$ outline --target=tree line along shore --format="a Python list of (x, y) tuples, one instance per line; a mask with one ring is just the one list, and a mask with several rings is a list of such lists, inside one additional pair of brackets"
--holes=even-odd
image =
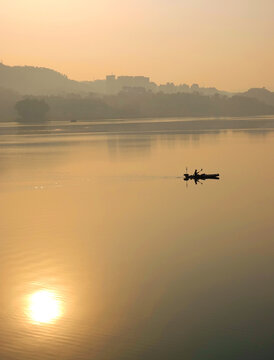
[(88, 120), (112, 119), (135, 118), (184, 117), (189, 117), (210, 116), (214, 117), (223, 116), (241, 116), (274, 115), (274, 106), (265, 103), (255, 98), (250, 98), (245, 96), (237, 95), (230, 97), (223, 95), (216, 94), (212, 96), (206, 96), (198, 93), (190, 94), (181, 93), (173, 94), (169, 94), (145, 92), (138, 94), (126, 91), (123, 91), (116, 95), (109, 95), (87, 94), (83, 95), (75, 94), (40, 96), (21, 96), (12, 92), (6, 93), (4, 97), (0, 95), (1, 121), (8, 121), (29, 122), (36, 121), (65, 120), (67, 121)]
[(171, 83), (158, 86), (147, 78), (138, 76), (136, 77), (124, 76), (116, 78), (113, 74), (104, 80), (80, 82), (69, 79), (65, 76), (51, 69), (35, 67), (8, 66), (0, 63), (0, 121), (12, 121), (25, 122), (59, 120), (67, 120), (65, 121), (135, 118), (184, 117), (252, 116), (274, 114), (274, 93), (264, 88), (254, 88), (244, 92), (235, 94), (219, 90), (215, 88), (202, 88), (195, 84), (190, 87), (185, 84), (176, 86)]

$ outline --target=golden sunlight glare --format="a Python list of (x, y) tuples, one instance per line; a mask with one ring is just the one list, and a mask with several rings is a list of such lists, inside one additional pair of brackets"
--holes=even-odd
[(49, 323), (53, 322), (62, 315), (62, 305), (60, 300), (55, 292), (47, 290), (40, 290), (30, 295), (29, 300), (29, 304), (28, 313), (31, 320), (36, 323)]

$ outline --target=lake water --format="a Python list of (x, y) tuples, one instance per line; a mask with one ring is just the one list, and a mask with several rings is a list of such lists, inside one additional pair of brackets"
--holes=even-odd
[[(274, 271), (273, 254), (274, 225), (273, 218), (274, 190), (274, 170), (273, 166), (274, 132), (267, 129), (249, 129), (238, 131), (188, 131), (123, 133), (103, 132), (85, 133), (85, 129), (64, 133), (62, 125), (53, 123), (50, 129), (12, 126), (10, 131), (2, 124), (0, 142), (0, 359), (11, 360), (40, 359), (149, 360), (184, 359), (189, 360), (274, 359), (273, 331)], [(206, 172), (220, 172), (220, 180), (207, 180), (203, 184), (185, 183), (181, 177), (187, 165), (190, 171), (203, 167)]]

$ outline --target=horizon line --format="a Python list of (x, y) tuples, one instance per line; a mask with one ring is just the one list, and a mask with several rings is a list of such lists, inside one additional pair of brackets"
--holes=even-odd
[(27, 65), (29, 64), (21, 65), (11, 65), (4, 63), (3, 58), (0, 61), (0, 65), (3, 65), (9, 67), (26, 67), (42, 69), (50, 70), (60, 74), (63, 76), (67, 77), (68, 80), (79, 82), (92, 82), (100, 80), (102, 81), (106, 80), (107, 75), (108, 76), (112, 76), (119, 77), (127, 76), (132, 77), (144, 77), (148, 78), (150, 82), (155, 83), (157, 86), (169, 84), (174, 84), (175, 86), (186, 85), (190, 87), (193, 85), (197, 85), (201, 88), (209, 89), (214, 87), (217, 91), (231, 93), (235, 94), (241, 92), (245, 92), (251, 89), (265, 89), (271, 92), (273, 92), (274, 90), (270, 89), (265, 86), (255, 86), (249, 87), (246, 91), (246, 89), (241, 88), (241, 90), (227, 90), (219, 89), (215, 86), (210, 86), (200, 85), (199, 83), (195, 82), (191, 84), (185, 83), (186, 82), (177, 83), (172, 81), (168, 81), (165, 83), (158, 83), (154, 81), (151, 80), (150, 76), (146, 75), (117, 75), (112, 72), (110, 73), (106, 73), (105, 78), (95, 78), (94, 76), (92, 80), (77, 80), (69, 77), (67, 74), (53, 68), (44, 66), (34, 65)]

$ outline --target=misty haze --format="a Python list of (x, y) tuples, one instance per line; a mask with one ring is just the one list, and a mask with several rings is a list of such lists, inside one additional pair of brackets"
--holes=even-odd
[(274, 236), (273, 215), (274, 91), (273, 2), (266, 0), (259, 2), (182, 1), (62, 0), (56, 1), (12, 0), (1, 4), (0, 29), (2, 36), (0, 59), (0, 309), (0, 360), (183, 360), (272, 360), (274, 355), (273, 336), (273, 240)]

